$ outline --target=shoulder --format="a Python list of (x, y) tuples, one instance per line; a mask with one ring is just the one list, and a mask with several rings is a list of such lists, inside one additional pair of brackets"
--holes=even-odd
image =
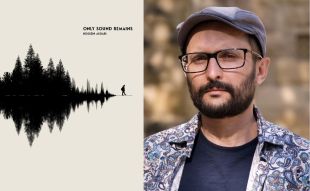
[(189, 147), (193, 144), (197, 130), (198, 126), (198, 115), (195, 115), (190, 121), (163, 131), (157, 133), (145, 138), (144, 143), (144, 163), (157, 163), (172, 155), (182, 155), (182, 152), (176, 152), (179, 150), (176, 145), (183, 147), (182, 151), (187, 151)]
[[(180, 125), (175, 127), (162, 131), (145, 138), (144, 143), (144, 182), (145, 190), (148, 190), (148, 187), (152, 187), (158, 184), (159, 180), (163, 179), (166, 175), (170, 173), (169, 168), (167, 168), (167, 160), (168, 156), (170, 156), (174, 154), (179, 155), (175, 151), (170, 144), (172, 140), (173, 141), (177, 139), (177, 134), (183, 132), (183, 127), (184, 126)], [(171, 159), (170, 163), (175, 163), (177, 156)], [(173, 167), (170, 168), (173, 169)]]
[(144, 141), (144, 151), (147, 152), (156, 150), (160, 150), (159, 146), (160, 147), (162, 148), (166, 145), (172, 142), (174, 142), (191, 141), (194, 137), (195, 136), (198, 125), (198, 115), (195, 115), (190, 121), (157, 133), (145, 138)]
[(179, 125), (163, 131), (157, 133), (145, 138), (144, 143), (144, 182), (145, 190), (149, 190), (150, 187), (162, 187), (161, 183), (165, 182), (166, 186), (167, 186), (176, 171), (175, 170), (180, 168), (181, 165), (184, 158), (183, 156), (188, 156), (188, 153), (190, 153), (195, 137), (198, 127), (198, 117), (196, 114), (189, 122)]
[(181, 138), (186, 136), (185, 130), (186, 128), (186, 123), (168, 129), (157, 133), (145, 138), (144, 141), (144, 152), (155, 152), (159, 153), (165, 150), (169, 144), (170, 142), (174, 142), (180, 139)]
[(176, 139), (176, 135), (178, 132), (182, 132), (182, 125), (178, 125), (178, 126), (173, 127), (159, 132), (149, 136), (144, 139), (144, 143), (147, 144), (158, 144), (168, 142), (171, 140), (172, 140)]
[(264, 123), (262, 127), (262, 132), (261, 136), (263, 137), (264, 141), (270, 142), (278, 145), (282, 145), (284, 149), (287, 148), (295, 148), (301, 151), (304, 150), (309, 152), (310, 144), (309, 140), (298, 135), (286, 128), (270, 122), (266, 121), (264, 121)]
[(276, 186), (271, 180), (281, 179), (283, 180), (282, 185), (283, 188), (299, 188), (297, 189), (306, 188), (309, 186), (309, 182), (306, 180), (309, 180), (310, 166), (310, 144), (308, 140), (294, 133), (288, 129), (272, 123), (266, 122), (264, 127), (263, 136), (265, 140), (264, 147), (264, 155), (268, 164), (269, 174), (267, 180), (268, 186)]
[(303, 150), (308, 150), (309, 153), (309, 140), (306, 139), (294, 133), (287, 128), (281, 126), (265, 120), (258, 109), (259, 108), (254, 108), (254, 113), (256, 114), (258, 125), (258, 134), (259, 142), (265, 142), (273, 144), (282, 146), (284, 149), (289, 148), (293, 148)]

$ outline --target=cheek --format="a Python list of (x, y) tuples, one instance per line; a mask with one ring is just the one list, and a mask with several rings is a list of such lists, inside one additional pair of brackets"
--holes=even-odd
[(200, 87), (206, 83), (205, 81), (205, 77), (204, 79), (203, 75), (195, 74), (189, 74), (191, 75), (187, 75), (187, 82), (189, 86), (192, 90), (197, 91)]
[(246, 63), (245, 67), (241, 68), (242, 70), (237, 71), (239, 70), (234, 71), (237, 72), (229, 78), (230, 77), (227, 77), (226, 81), (235, 87), (240, 87), (240, 86), (247, 81), (250, 81), (256, 83), (257, 77), (256, 79), (257, 73), (257, 71), (256, 66), (249, 65), (254, 63)]

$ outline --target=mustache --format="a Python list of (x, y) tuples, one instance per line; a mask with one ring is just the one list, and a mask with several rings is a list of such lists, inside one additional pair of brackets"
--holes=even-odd
[(232, 85), (215, 80), (216, 81), (212, 81), (207, 84), (204, 85), (199, 88), (198, 93), (199, 97), (201, 97), (207, 92), (214, 88), (220, 89), (226, 91), (231, 94), (232, 97), (234, 97), (234, 89)]

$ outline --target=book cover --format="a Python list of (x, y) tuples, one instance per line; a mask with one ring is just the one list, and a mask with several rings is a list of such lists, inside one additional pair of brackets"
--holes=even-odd
[(14, 0), (0, 3), (1, 32), (0, 39), (0, 147), (1, 153), (0, 175), (1, 181), (0, 190), (16, 191), (23, 190), (93, 190), (137, 190), (142, 189), (142, 173), (143, 89), (143, 2), (138, 0), (118, 2), (109, 0), (73, 1), (42, 1), (36, 0), (24, 1)]

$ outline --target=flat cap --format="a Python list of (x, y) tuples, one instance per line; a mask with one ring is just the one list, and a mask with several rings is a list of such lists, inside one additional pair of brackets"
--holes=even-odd
[(259, 47), (263, 57), (266, 55), (266, 33), (264, 25), (260, 19), (255, 13), (235, 7), (208, 7), (200, 11), (196, 12), (191, 15), (184, 21), (177, 25), (177, 37), (178, 43), (182, 52), (184, 53), (186, 49), (186, 45), (188, 36), (193, 28), (200, 23), (208, 21), (217, 21), (225, 23), (233, 27), (234, 28), (243, 32), (254, 36), (259, 44)]

